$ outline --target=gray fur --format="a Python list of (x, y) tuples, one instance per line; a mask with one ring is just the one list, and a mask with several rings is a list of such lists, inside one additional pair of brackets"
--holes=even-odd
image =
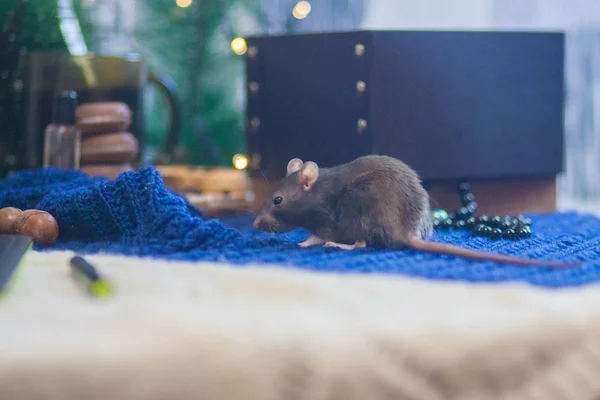
[[(427, 240), (433, 231), (428, 192), (422, 187), (418, 174), (399, 160), (386, 156), (370, 155), (357, 158), (351, 162), (330, 168), (319, 168), (319, 177), (310, 191), (304, 191), (299, 187), (298, 172), (289, 174), (277, 187), (271, 197), (267, 198), (255, 223), (256, 227), (267, 231), (282, 232), (297, 228), (304, 228), (325, 241), (350, 244), (363, 240), (370, 246), (395, 248), (406, 247), (411, 236)], [(279, 195), (284, 199), (279, 206), (273, 205), (273, 199)]]

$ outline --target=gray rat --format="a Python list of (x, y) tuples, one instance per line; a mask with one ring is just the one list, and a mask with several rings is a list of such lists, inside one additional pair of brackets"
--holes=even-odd
[(475, 251), (451, 245), (427, 241), (433, 234), (433, 223), (428, 192), (422, 187), (419, 175), (402, 161), (388, 156), (370, 155), (360, 157), (350, 162), (329, 168), (319, 168), (316, 163), (309, 161), (305, 163), (296, 157), (287, 164), (287, 175), (277, 186), (271, 196), (267, 197), (254, 223), (255, 228), (266, 232), (283, 233), (302, 227), (313, 234), (305, 241), (298, 244), (302, 247), (321, 245), (349, 250), (368, 246), (399, 249), (410, 248), (424, 252), (457, 256), (469, 259), (521, 265), (567, 267), (575, 264), (553, 263)]

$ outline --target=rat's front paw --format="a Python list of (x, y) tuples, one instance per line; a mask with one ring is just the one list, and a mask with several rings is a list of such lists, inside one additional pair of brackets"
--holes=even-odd
[(322, 244), (324, 241), (321, 239), (313, 235), (306, 240), (298, 244), (299, 246), (304, 248), (307, 247), (314, 245)]

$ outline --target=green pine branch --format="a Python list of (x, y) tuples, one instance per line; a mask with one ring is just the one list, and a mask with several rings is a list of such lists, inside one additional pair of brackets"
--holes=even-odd
[[(260, 8), (257, 0), (214, 1), (206, 0), (194, 0), (189, 8), (176, 8), (173, 0), (146, 0), (141, 3), (139, 29), (134, 33), (140, 51), (154, 67), (172, 76), (179, 86), (182, 103), (186, 108), (184, 113), (182, 146), (189, 150), (185, 162), (208, 163), (229, 163), (233, 154), (244, 151), (243, 112), (236, 100), (240, 81), (243, 76), (243, 59), (232, 52), (230, 48), (231, 39), (242, 34), (235, 29), (236, 23), (231, 20), (233, 10), (242, 9), (253, 18)], [(200, 118), (202, 124), (199, 133), (192, 122), (192, 118)], [(211, 141), (219, 154), (208, 154), (206, 147), (210, 147)]]

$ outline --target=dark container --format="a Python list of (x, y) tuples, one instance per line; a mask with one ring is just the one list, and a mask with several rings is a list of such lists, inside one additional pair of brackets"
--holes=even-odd
[(269, 180), (283, 178), (288, 160), (294, 157), (314, 161), (324, 167), (336, 165), (366, 154), (385, 154), (401, 159), (418, 172), (425, 181), (464, 179), (483, 180), (503, 178), (522, 178), (555, 177), (563, 167), (564, 34), (551, 32), (424, 31), (357, 31), (347, 32), (247, 38), (246, 70), (247, 84), (247, 142), (251, 173), (261, 177), (258, 166)]

